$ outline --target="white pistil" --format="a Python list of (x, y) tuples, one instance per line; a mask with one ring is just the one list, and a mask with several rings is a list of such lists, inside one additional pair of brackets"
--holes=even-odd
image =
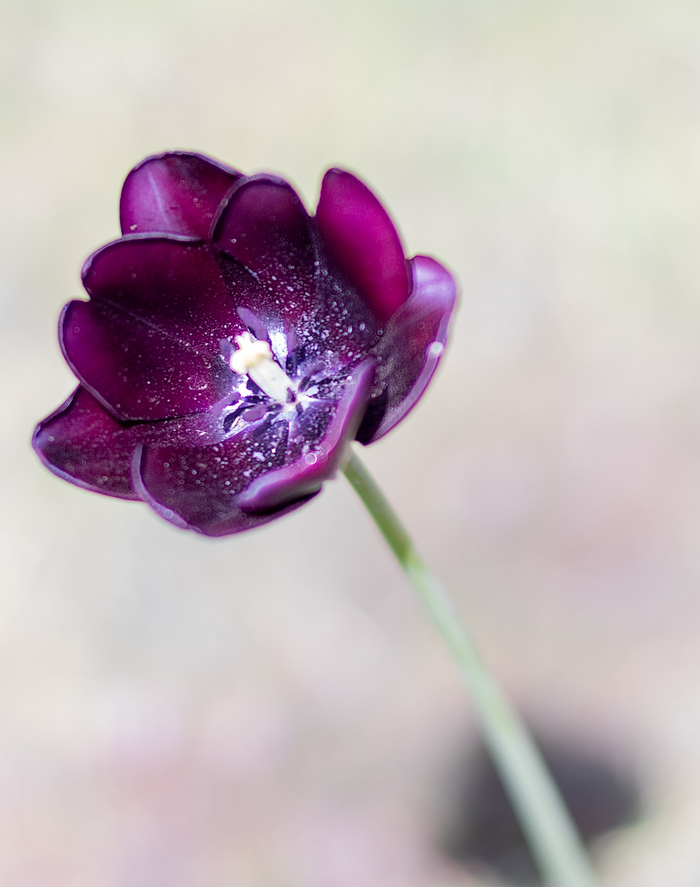
[(296, 386), (274, 359), (269, 344), (265, 341), (255, 339), (250, 333), (246, 332), (235, 338), (238, 349), (230, 357), (230, 366), (233, 371), (240, 374), (247, 374), (258, 387), (271, 398), (281, 403), (289, 403), (288, 392), (296, 393)]

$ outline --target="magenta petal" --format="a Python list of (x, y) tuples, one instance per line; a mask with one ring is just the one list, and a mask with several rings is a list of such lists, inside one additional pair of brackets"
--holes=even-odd
[(234, 183), (241, 177), (240, 173), (217, 161), (194, 153), (173, 152), (147, 158), (130, 172), (123, 186), (120, 205), (121, 228), (123, 233), (165, 233), (206, 238), (221, 201)]
[(398, 234), (386, 211), (369, 189), (352, 174), (338, 169), (331, 169), (324, 176), (316, 217), (316, 222), (328, 255), (363, 297), (377, 318), (383, 322), (392, 316), (409, 297), (409, 278), (403, 250)]
[(138, 499), (131, 482), (131, 462), (138, 440), (131, 434), (125, 433), (124, 429), (84, 388), (78, 387), (65, 403), (37, 426), (32, 441), (33, 447), (45, 465), (58, 476), (86, 489), (126, 499)]
[[(231, 389), (232, 375), (220, 351), (220, 341), (245, 329), (235, 312), (220, 272), (207, 245), (172, 238), (124, 238), (100, 250), (89, 259), (83, 271), (84, 285), (93, 298), (88, 302), (74, 301), (65, 307), (59, 326), (59, 336), (65, 357), (82, 383), (116, 416), (125, 420), (157, 420), (204, 411), (217, 402)], [(250, 286), (258, 286), (250, 277)]]
[(311, 222), (299, 197), (285, 181), (263, 174), (243, 181), (232, 192), (215, 230), (214, 241), (224, 253), (242, 263), (256, 275), (263, 287), (252, 301), (244, 294), (234, 293), (238, 306), (251, 309), (267, 324), (293, 326), (303, 317), (308, 317), (315, 312), (318, 302), (316, 282), (317, 269)]
[(377, 440), (404, 418), (421, 397), (437, 366), (446, 342), (449, 322), (456, 298), (456, 284), (451, 274), (433, 258), (417, 256), (411, 260), (413, 286), (410, 298), (391, 320), (374, 351), (379, 362), (370, 404), (357, 437), (364, 445)]
[(239, 507), (249, 513), (264, 513), (281, 507), (300, 498), (317, 493), (325, 481), (334, 477), (346, 453), (349, 443), (354, 439), (365, 411), (375, 369), (373, 361), (366, 361), (354, 370), (320, 446), (312, 452), (303, 454), (291, 464), (264, 474), (254, 481), (236, 500)]

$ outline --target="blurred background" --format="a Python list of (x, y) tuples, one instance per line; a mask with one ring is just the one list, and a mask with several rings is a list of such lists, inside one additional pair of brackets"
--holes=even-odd
[(480, 887), (528, 879), (517, 840), (479, 751), (472, 711), (455, 670), (363, 509), (342, 477), (306, 508), (261, 530), (215, 542), (175, 530), (143, 506), (86, 493), (51, 476), (28, 449), (32, 426), (64, 400), (75, 384), (56, 346), (56, 321), (63, 302), (80, 293), (79, 269), (89, 252), (118, 235), (118, 194), (127, 171), (144, 156), (171, 148), (198, 149), (245, 171), (277, 171), (292, 180), (313, 210), (322, 174), (332, 164), (353, 168), (380, 194), (400, 226), (407, 252), (435, 254), (456, 270), (463, 292), (449, 347), (431, 390), (404, 424), (363, 455), (471, 626), (486, 658), (548, 748), (587, 829), (605, 887), (692, 887), (700, 882), (700, 162), (700, 6), (691, 0), (362, 0), (256, 0), (0, 0), (0, 453), (0, 883), (5, 887)]

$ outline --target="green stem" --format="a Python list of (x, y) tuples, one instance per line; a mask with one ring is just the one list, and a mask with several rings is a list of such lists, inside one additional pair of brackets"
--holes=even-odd
[(528, 730), (486, 667), (472, 640), (460, 623), (448, 595), (421, 558), (402, 524), (374, 480), (353, 451), (344, 473), (364, 503), (414, 587), (451, 652), (471, 692), (485, 740), (545, 882), (552, 887), (595, 887), (596, 880), (589, 858), (558, 790)]

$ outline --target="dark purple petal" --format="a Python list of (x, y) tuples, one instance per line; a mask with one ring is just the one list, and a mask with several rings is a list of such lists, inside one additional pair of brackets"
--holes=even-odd
[(146, 325), (142, 321), (105, 303), (73, 301), (66, 306), (59, 322), (59, 338), (66, 359), (80, 381), (111, 411), (125, 421), (151, 421), (204, 411), (221, 398), (231, 384), (231, 374), (221, 357), (216, 362), (195, 352)]
[(173, 152), (147, 158), (130, 172), (123, 186), (120, 205), (121, 228), (123, 233), (165, 233), (206, 238), (221, 201), (234, 183), (241, 177), (240, 173), (217, 161), (194, 153)]
[(354, 370), (320, 442), (313, 450), (296, 457), (290, 465), (284, 465), (291, 452), (298, 452), (297, 442), (288, 441), (288, 422), (283, 420), (253, 424), (247, 429), (213, 445), (195, 446), (163, 445), (156, 439), (146, 442), (139, 460), (135, 462), (134, 485), (140, 497), (149, 503), (159, 514), (177, 525), (195, 529), (207, 535), (218, 536), (236, 532), (256, 526), (297, 507), (317, 493), (323, 482), (334, 474), (349, 442), (354, 436), (365, 408), (374, 372), (374, 364), (370, 360)]
[[(235, 308), (211, 249), (206, 244), (187, 238), (148, 236), (129, 236), (109, 244), (94, 253), (85, 263), (82, 273), (83, 285), (94, 301), (104, 301), (160, 330), (193, 350), (210, 352), (217, 349), (220, 338), (240, 333), (245, 327), (235, 312)], [(252, 276), (243, 274), (237, 284), (239, 288), (257, 292), (258, 285)]]
[(434, 259), (418, 255), (411, 260), (413, 286), (410, 298), (391, 320), (384, 335), (373, 351), (379, 361), (370, 405), (356, 438), (364, 444), (378, 440), (406, 416), (424, 392), (436, 368), (445, 345), (450, 317), (455, 304), (456, 284), (450, 273)]
[[(83, 272), (85, 287), (92, 297), (90, 302), (73, 301), (65, 308), (59, 326), (59, 336), (65, 357), (82, 383), (119, 418), (126, 420), (158, 420), (207, 410), (230, 390), (233, 377), (221, 353), (220, 340), (231, 338), (245, 328), (235, 311), (216, 262), (205, 244), (176, 239), (131, 237), (108, 245), (88, 259)], [(258, 284), (248, 275), (246, 282), (254, 289)]]
[(369, 189), (352, 174), (338, 169), (330, 169), (324, 177), (316, 217), (316, 221), (324, 246), (331, 260), (357, 289), (379, 320), (383, 322), (392, 316), (409, 297), (409, 276), (402, 246), (397, 231), (385, 210)]
[[(239, 509), (224, 495), (212, 498), (207, 495), (195, 497), (184, 494), (179, 497), (173, 495), (172, 489), (167, 488), (167, 483), (163, 483), (163, 494), (167, 500), (172, 499), (175, 506), (180, 507), (189, 518), (189, 521), (182, 517), (177, 511), (158, 501), (145, 484), (142, 478), (145, 454), (142, 450), (136, 457), (134, 463), (134, 484), (139, 493), (139, 497), (150, 506), (158, 515), (179, 528), (192, 530), (211, 537), (222, 537), (258, 527), (295, 510), (311, 499), (313, 495), (293, 502), (277, 510), (264, 514), (247, 514)], [(158, 489), (161, 478), (157, 477), (157, 466), (153, 466), (153, 460), (149, 460), (145, 469), (150, 476), (152, 485)], [(226, 494), (219, 486), (216, 492)]]
[[(238, 434), (212, 446), (158, 446), (157, 442), (144, 447), (139, 464), (135, 465), (134, 482), (139, 495), (162, 516), (179, 526), (184, 526), (212, 536), (224, 535), (251, 528), (278, 516), (277, 511), (267, 515), (250, 516), (241, 511), (236, 502), (236, 494), (258, 475), (281, 463), (285, 453), (286, 424), (280, 423)], [(284, 505), (287, 511), (302, 503), (296, 502)]]
[(135, 449), (145, 443), (162, 446), (203, 446), (216, 444), (226, 436), (220, 415), (201, 414), (164, 422), (124, 425), (107, 412), (87, 390), (79, 386), (61, 407), (37, 425), (32, 440), (32, 445), (44, 464), (57, 475), (87, 489), (127, 499), (140, 499), (132, 484), (132, 465)]
[(364, 414), (375, 370), (373, 361), (366, 361), (353, 371), (332, 419), (319, 446), (311, 452), (303, 453), (291, 464), (263, 474), (238, 496), (237, 504), (248, 513), (263, 513), (282, 507), (291, 501), (314, 494), (320, 490), (323, 482), (333, 477), (337, 471), (347, 450), (347, 446), (354, 438)]
[(33, 447), (45, 465), (58, 476), (86, 489), (126, 499), (139, 499), (131, 484), (131, 462), (137, 441), (133, 435), (125, 434), (124, 429), (85, 389), (78, 387), (66, 402), (37, 426), (32, 441)]
[(300, 199), (285, 181), (263, 174), (243, 181), (232, 192), (215, 230), (214, 239), (218, 247), (227, 255), (242, 263), (256, 275), (263, 287), (252, 298), (250, 293), (233, 292), (237, 306), (251, 310), (266, 324), (289, 329), (315, 313), (318, 303), (316, 280), (318, 275), (317, 258), (313, 244), (312, 225)]
[(308, 343), (307, 348), (310, 354), (332, 354), (334, 361), (341, 365), (348, 365), (356, 363), (358, 358), (366, 354), (377, 340), (380, 332), (381, 324), (366, 302), (350, 284), (338, 275), (324, 271), (319, 282), (319, 290), (322, 304), (314, 320), (305, 327), (300, 329), (300, 338)]

